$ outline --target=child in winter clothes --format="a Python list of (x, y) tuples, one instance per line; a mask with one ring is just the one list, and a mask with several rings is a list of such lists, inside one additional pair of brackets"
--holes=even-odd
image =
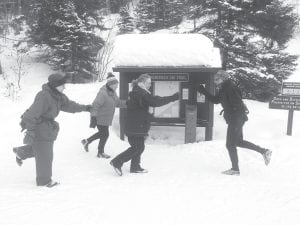
[(61, 110), (62, 111), (73, 113), (85, 111), (90, 111), (91, 107), (90, 105), (82, 105), (69, 100), (63, 93), (67, 81), (67, 77), (55, 72), (48, 77), (48, 83), (44, 84), (41, 91), (36, 96), (33, 103), (22, 116), (22, 120), (21, 123), (22, 129), (26, 129), (26, 134), (23, 141), (25, 146), (13, 148), (13, 151), (16, 155), (16, 160), (18, 165), (22, 165), (23, 160), (33, 157), (35, 158), (36, 166), (36, 182), (37, 186), (42, 186), (53, 187), (59, 183), (52, 180), (53, 145), (57, 137), (59, 129), (59, 124), (55, 120)]
[(211, 94), (201, 85), (199, 86), (198, 91), (203, 94), (211, 101), (216, 104), (221, 103), (223, 110), (222, 112), (225, 120), (228, 125), (227, 129), (226, 146), (228, 150), (230, 159), (232, 164), (232, 168), (221, 173), (229, 175), (239, 175), (240, 173), (238, 162), (237, 147), (247, 148), (255, 151), (262, 154), (266, 165), (269, 164), (272, 152), (268, 149), (262, 148), (250, 142), (243, 139), (243, 128), (244, 124), (248, 119), (247, 115), (249, 112), (246, 106), (243, 102), (241, 92), (231, 79), (229, 79), (229, 74), (225, 71), (221, 70), (215, 75), (215, 79), (214, 81), (217, 86), (220, 86), (219, 90), (215, 96)]
[(115, 107), (119, 107), (126, 108), (126, 100), (120, 100), (116, 94), (116, 90), (118, 86), (118, 81), (112, 73), (109, 73), (107, 79), (106, 85), (102, 86), (97, 95), (92, 105), (90, 127), (94, 129), (97, 125), (98, 132), (88, 138), (81, 141), (84, 147), (87, 152), (89, 151), (88, 146), (91, 143), (95, 140), (99, 139), (97, 158), (110, 158), (110, 156), (104, 152), (104, 148), (107, 140), (109, 136), (109, 126), (111, 126), (115, 111)]

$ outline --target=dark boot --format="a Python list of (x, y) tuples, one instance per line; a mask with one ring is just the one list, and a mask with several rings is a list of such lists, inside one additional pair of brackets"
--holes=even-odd
[(113, 159), (110, 163), (110, 164), (114, 169), (117, 174), (117, 175), (122, 176), (123, 175), (122, 171), (121, 166), (116, 165), (116, 163), (114, 163)]
[(134, 169), (130, 169), (130, 173), (148, 173), (148, 170), (145, 169), (139, 166), (138, 168)]
[(53, 181), (52, 180), (47, 184), (45, 185), (46, 187), (51, 188), (60, 184), (59, 182)]
[(45, 184), (37, 184), (37, 186), (41, 186), (51, 188), (60, 184), (61, 183), (51, 180), (47, 183)]
[(107, 159), (111, 157), (111, 156), (107, 154), (102, 152), (98, 152), (97, 157), (99, 158), (103, 158)]
[(18, 148), (13, 148), (13, 152), (15, 153), (16, 157), (16, 162), (18, 166), (22, 166), (23, 162), (23, 161), (19, 155), (18, 154)]
[(85, 151), (88, 152), (89, 152), (89, 147), (88, 149), (89, 141), (88, 143), (87, 139), (83, 139), (81, 142), (83, 146)]
[(271, 159), (272, 151), (267, 149), (264, 150), (266, 151), (262, 154), (264, 159), (265, 165), (269, 165)]
[(240, 171), (232, 169), (228, 169), (230, 170), (223, 171), (222, 174), (229, 175), (239, 176), (240, 175)]

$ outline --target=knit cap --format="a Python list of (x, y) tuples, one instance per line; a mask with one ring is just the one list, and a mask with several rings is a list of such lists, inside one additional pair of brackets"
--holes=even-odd
[(119, 83), (117, 79), (116, 78), (113, 73), (109, 72), (107, 78), (107, 80), (106, 85), (110, 86), (111, 85)]
[(59, 73), (53, 73), (55, 74), (51, 74), (48, 78), (48, 85), (54, 88), (55, 88), (62, 85), (66, 83), (66, 77)]

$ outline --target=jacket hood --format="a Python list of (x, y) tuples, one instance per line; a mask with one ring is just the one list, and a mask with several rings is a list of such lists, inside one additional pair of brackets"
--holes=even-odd
[(42, 85), (42, 90), (47, 92), (54, 98), (58, 100), (62, 99), (65, 95), (62, 93), (61, 93), (54, 88), (51, 88), (48, 84), (48, 83)]
[(148, 92), (144, 89), (137, 85), (133, 87), (131, 92), (133, 93), (140, 94), (144, 94)]

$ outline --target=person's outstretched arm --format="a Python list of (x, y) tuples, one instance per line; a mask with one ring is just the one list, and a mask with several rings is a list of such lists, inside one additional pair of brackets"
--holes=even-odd
[(91, 106), (89, 105), (83, 105), (75, 102), (68, 99), (66, 95), (63, 95), (63, 100), (61, 108), (62, 111), (70, 113), (74, 113), (81, 112), (85, 111), (90, 112), (91, 108)]
[(219, 93), (217, 95), (213, 95), (207, 91), (203, 85), (200, 85), (197, 89), (198, 92), (205, 95), (208, 99), (210, 101), (216, 104), (220, 103), (220, 99), (221, 101)]
[(153, 107), (159, 107), (167, 104), (171, 102), (175, 101), (179, 99), (179, 94), (178, 92), (170, 96), (163, 96), (165, 97), (158, 96), (153, 96), (149, 93), (145, 93), (142, 99), (150, 106)]

